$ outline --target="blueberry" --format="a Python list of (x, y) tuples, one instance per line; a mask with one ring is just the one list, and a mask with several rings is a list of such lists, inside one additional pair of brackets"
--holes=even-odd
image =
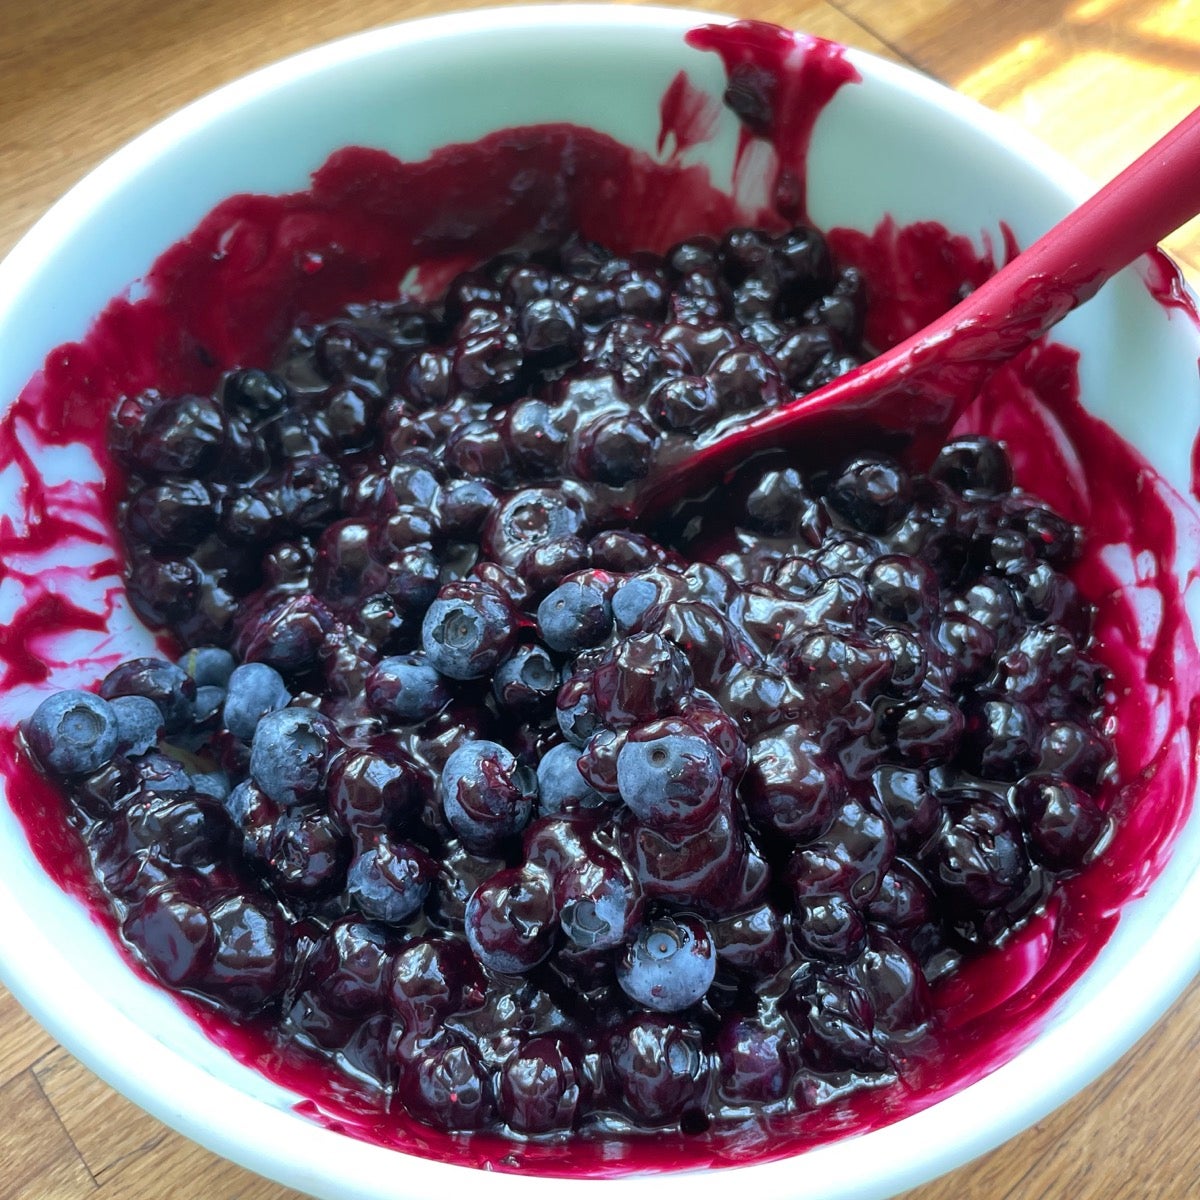
[(518, 647), (514, 654), (498, 667), (493, 678), (493, 693), (500, 706), (513, 714), (532, 715), (540, 711), (557, 693), (560, 673), (545, 648), (535, 644)]
[(504, 1064), (500, 1076), (498, 1102), (500, 1113), (508, 1126), (519, 1133), (537, 1134), (570, 1129), (581, 1104), (583, 1078), (580, 1068), (565, 1039), (557, 1036), (536, 1036), (525, 1040)]
[(468, 843), (488, 845), (520, 831), (528, 823), (536, 793), (536, 776), (527, 768), (519, 766), (513, 755), (504, 747), (494, 742), (477, 740), (462, 745), (448, 757), (442, 771), (442, 797), (445, 816), (452, 828)]
[(443, 678), (423, 654), (406, 654), (381, 659), (372, 670), (367, 680), (367, 698), (372, 710), (382, 716), (398, 718), (402, 722), (418, 723), (427, 720), (441, 710), (450, 701), (450, 692)]
[(291, 696), (281, 675), (272, 667), (260, 662), (251, 662), (237, 667), (230, 675), (223, 710), (223, 721), (230, 733), (245, 742), (250, 742), (262, 717), (273, 711), (285, 708), (291, 702)]
[(539, 868), (528, 866), (501, 870), (478, 888), (467, 903), (465, 921), (466, 937), (476, 957), (485, 968), (505, 974), (522, 974), (532, 969), (546, 958), (552, 948), (556, 922), (555, 906), (551, 881), (547, 873)]
[(214, 726), (222, 713), (226, 697), (225, 688), (206, 685), (198, 687), (194, 707), (194, 724), (199, 730)]
[(378, 838), (374, 846), (354, 859), (349, 869), (346, 889), (350, 900), (364, 915), (386, 923), (400, 923), (409, 919), (420, 909), (428, 895), (436, 872), (433, 864), (425, 853), (411, 843), (391, 840), (384, 835)]
[(274, 821), (264, 842), (267, 876), (280, 894), (302, 900), (317, 898), (339, 890), (345, 877), (348, 843), (327, 813), (315, 808), (306, 810), (294, 809), (283, 813)]
[(630, 739), (621, 750), (617, 762), (617, 779), (621, 797), (638, 818), (651, 827), (666, 829), (694, 829), (705, 823), (718, 806), (722, 777), (720, 755), (706, 739), (696, 734), (665, 733), (645, 740)]
[(193, 722), (196, 685), (183, 669), (162, 659), (152, 658), (139, 658), (122, 663), (112, 670), (101, 683), (100, 693), (103, 698), (111, 700), (119, 696), (135, 695), (146, 697), (154, 701), (161, 710), (165, 732), (168, 736), (185, 731)]
[(288, 708), (266, 714), (259, 722), (251, 744), (250, 769), (252, 778), (269, 798), (280, 804), (290, 805), (314, 796), (324, 785), (336, 737), (333, 727), (325, 717), (308, 709)]
[(556, 702), (556, 717), (561, 731), (572, 744), (583, 747), (601, 725), (595, 699), (591, 686), (591, 677), (588, 672), (569, 677), (560, 689)]
[(537, 766), (539, 812), (543, 815), (574, 811), (578, 809), (596, 807), (604, 800), (581, 774), (579, 768), (579, 747), (564, 743), (553, 747), (544, 754)]
[(831, 509), (852, 527), (867, 533), (880, 534), (888, 532), (902, 521), (910, 506), (912, 493), (911, 481), (903, 468), (887, 459), (865, 457), (853, 460), (831, 484), (825, 500)]
[(194, 790), (202, 795), (208, 796), (219, 801), (224, 804), (231, 791), (228, 777), (223, 771), (194, 772), (191, 777)]
[(460, 680), (479, 678), (490, 673), (510, 652), (516, 634), (516, 617), (505, 597), (495, 588), (469, 579), (444, 586), (426, 613), (422, 626), (422, 644), (431, 665), (443, 675)]
[(119, 719), (108, 702), (92, 693), (72, 690), (56, 693), (42, 702), (24, 726), (24, 736), (35, 758), (50, 773), (61, 776), (86, 775), (96, 771), (116, 753), (121, 735)]
[(193, 679), (198, 687), (207, 686), (226, 687), (235, 667), (235, 660), (229, 651), (219, 647), (204, 646), (191, 649), (176, 664)]
[(657, 1012), (680, 1011), (696, 1003), (705, 995), (715, 978), (716, 954), (707, 926), (696, 916), (685, 914), (674, 917), (662, 917), (643, 926), (618, 962), (617, 977), (621, 987), (635, 1003)]
[(940, 450), (930, 471), (930, 476), (962, 494), (985, 497), (997, 496), (1009, 491), (1013, 483), (1012, 469), (1004, 448), (1001, 444), (983, 436), (971, 436), (953, 439)]
[(598, 587), (576, 581), (566, 581), (543, 599), (537, 610), (538, 627), (543, 639), (552, 649), (566, 653), (574, 653), (598, 643), (607, 636), (612, 626), (612, 611), (606, 596)]
[(663, 1014), (643, 1013), (619, 1026), (611, 1035), (607, 1053), (617, 1092), (623, 1104), (638, 1121), (646, 1125), (658, 1126), (676, 1123), (697, 1105), (702, 1104), (709, 1088), (710, 1065), (700, 1030), (688, 1025), (681, 1025)]
[(119, 696), (111, 702), (111, 710), (117, 721), (118, 729), (118, 751), (132, 755), (143, 755), (156, 746), (163, 733), (162, 713), (157, 704), (146, 696)]
[(615, 591), (611, 603), (611, 610), (618, 632), (628, 633), (636, 628), (644, 615), (658, 599), (658, 589), (651, 580), (634, 576), (624, 581)]

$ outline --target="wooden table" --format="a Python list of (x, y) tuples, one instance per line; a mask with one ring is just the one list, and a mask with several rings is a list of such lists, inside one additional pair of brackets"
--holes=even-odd
[[(340, 35), (444, 7), (431, 0), (98, 0), (0, 0), (0, 256), (53, 200), (104, 156), (157, 119), (230, 78), (302, 48)], [(1099, 179), (1114, 172), (1200, 101), (1200, 1), (1191, 0), (740, 0), (738, 12), (823, 34), (913, 65), (1017, 120)], [(1144, 1042), (1075, 1101), (992, 1155), (910, 1195), (905, 1200), (1179, 1200), (1200, 1196), (1200, 986), (1193, 986)], [(296, 1195), (223, 1162), (163, 1127), (106, 1087), (42, 1032), (0, 988), (0, 1200), (143, 1200), (285, 1200)], [(1168, 243), (1195, 279), (1200, 277), (1200, 223), (1193, 223)], [(694, 0), (692, 7), (727, 8)]]

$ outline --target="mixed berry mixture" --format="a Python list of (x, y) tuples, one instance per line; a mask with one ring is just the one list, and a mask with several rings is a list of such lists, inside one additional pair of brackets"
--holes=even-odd
[(1069, 576), (1082, 533), (1014, 482), (1003, 445), (979, 436), (952, 440), (924, 475), (876, 453), (814, 467), (779, 452), (645, 528), (624, 523), (621, 506), (660, 458), (863, 362), (864, 291), (856, 270), (837, 270), (821, 235), (803, 226), (781, 235), (748, 229), (680, 243), (665, 255), (617, 255), (577, 237), (534, 257), (506, 257), (457, 279), (442, 299), (353, 306), (332, 322), (296, 328), (273, 366), (228, 372), (213, 395), (130, 394), (113, 411), (108, 444), (129, 475), (121, 511), (134, 607), (187, 650), (177, 662), (143, 658), (117, 666), (94, 693), (58, 692), (23, 727), (28, 751), (64, 788), (99, 884), (130, 948), (160, 981), (338, 1072), (395, 1120), (527, 1139), (664, 1129), (689, 1134), (806, 1111), (895, 1080), (939, 1051), (932, 987), (1017, 929), (1104, 846), (1113, 753), (1101, 730), (1104, 675), (1089, 653), (1091, 613)]

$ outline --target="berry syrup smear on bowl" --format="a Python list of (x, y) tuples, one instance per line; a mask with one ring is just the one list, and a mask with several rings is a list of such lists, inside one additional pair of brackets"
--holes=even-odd
[[(29, 699), (2, 750), (11, 800), (45, 869), (90, 905), (136, 967), (172, 991), (213, 1039), (304, 1097), (302, 1110), (356, 1136), (466, 1164), (581, 1174), (757, 1161), (895, 1120), (978, 1078), (1015, 1052), (1090, 961), (1169, 848), (1193, 790), (1195, 653), (1172, 557), (1190, 510), (1125, 443), (1079, 405), (1074, 351), (1043, 342), (1000, 372), (927, 472), (873, 453), (817, 463), (784, 453), (747, 464), (719, 493), (636, 529), (618, 515), (655, 457), (823, 383), (922, 325), (995, 269), (992, 259), (937, 225), (819, 234), (804, 219), (807, 136), (824, 103), (858, 77), (837, 46), (745, 23), (694, 30), (690, 42), (723, 55), (744, 142), (769, 141), (778, 163), (770, 203), (748, 213), (678, 154), (708, 126), (706, 103), (681, 74), (665, 98), (658, 160), (571, 125), (507, 130), (411, 165), (363, 148), (336, 152), (301, 195), (233, 197), (157, 262), (139, 300), (115, 300), (82, 343), (53, 352), (0, 429), (0, 464), (23, 475), (25, 516), (2, 525), (2, 571), (21, 586), (3, 650), (3, 688)], [(161, 634), (161, 656), (115, 662), (106, 631), (132, 624), (125, 604)], [(98, 474), (86, 483), (44, 480), (39, 456), (68, 442), (88, 447)], [(1139, 602), (1157, 609), (1157, 634), (1143, 638)], [(923, 268), (921, 296), (906, 295), (902, 272)], [(379, 301), (416, 270), (413, 294)]]

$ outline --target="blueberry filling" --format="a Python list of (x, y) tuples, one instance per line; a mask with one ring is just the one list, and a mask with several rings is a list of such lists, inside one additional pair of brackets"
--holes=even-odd
[(671, 1129), (687, 1135), (806, 1108), (902, 1077), (909, 1062), (937, 1054), (938, 1023), (930, 989), (1019, 928), (1104, 847), (1113, 756), (1103, 732), (1105, 677), (1090, 653), (1090, 614), (1069, 576), (1082, 533), (1014, 484), (1004, 446), (977, 436), (954, 439), (924, 476), (874, 453), (815, 468), (782, 455), (748, 464), (721, 494), (646, 529), (626, 529), (613, 514), (658, 459), (863, 362), (864, 295), (856, 271), (837, 269), (816, 231), (747, 231), (679, 244), (664, 256), (619, 256), (577, 238), (536, 257), (508, 256), (457, 278), (440, 301), (358, 305), (328, 323), (296, 328), (274, 364), (228, 372), (213, 396), (127, 396), (112, 413), (109, 444), (130, 475), (122, 512), (133, 604), (187, 648), (178, 663), (142, 658), (116, 667), (99, 690), (52, 695), (23, 726), (28, 752), (64, 789), (126, 943), (158, 980), (346, 1074), (383, 1110), (451, 1131), (489, 1130), (517, 1138)]

